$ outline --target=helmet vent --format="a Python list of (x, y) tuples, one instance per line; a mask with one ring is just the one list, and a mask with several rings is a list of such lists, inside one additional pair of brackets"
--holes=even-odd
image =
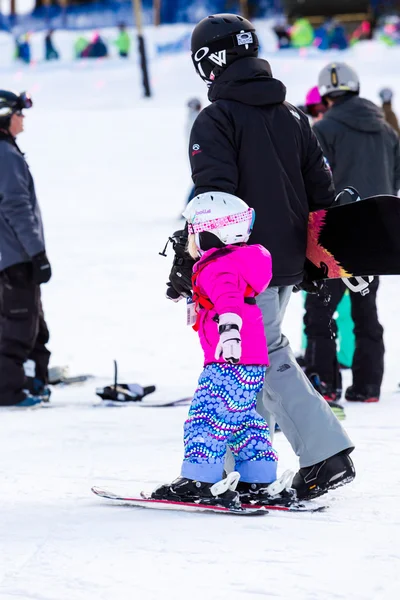
[(223, 18), (223, 21), (226, 23), (230, 24), (231, 22), (231, 20), (226, 18)]

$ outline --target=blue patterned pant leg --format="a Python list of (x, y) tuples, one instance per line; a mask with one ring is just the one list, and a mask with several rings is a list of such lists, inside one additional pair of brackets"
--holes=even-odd
[(236, 469), (240, 472), (242, 481), (267, 483), (275, 480), (277, 457), (272, 447), (267, 423), (256, 411), (256, 398), (263, 385), (265, 372), (265, 367), (257, 366), (222, 364), (215, 363), (205, 367), (199, 379), (199, 384), (194, 396), (184, 428), (184, 439), (185, 451), (181, 474), (188, 478), (212, 483), (221, 480), (226, 450), (229, 444), (236, 462)]

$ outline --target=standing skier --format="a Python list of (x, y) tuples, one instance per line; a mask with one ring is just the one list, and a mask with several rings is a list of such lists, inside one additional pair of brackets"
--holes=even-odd
[[(254, 210), (239, 198), (226, 193), (213, 192), (200, 194), (189, 203), (184, 213), (189, 229), (189, 254), (197, 261), (193, 269), (194, 328), (198, 331), (204, 354), (204, 365), (184, 429), (185, 452), (180, 477), (170, 484), (159, 487), (152, 494), (152, 499), (159, 499), (221, 505), (231, 508), (240, 507), (240, 502), (261, 504), (290, 503), (294, 494), (283, 488), (279, 494), (271, 493), (270, 484), (276, 481), (277, 456), (271, 445), (268, 424), (256, 411), (257, 393), (262, 389), (268, 357), (262, 315), (254, 298), (267, 287), (272, 277), (271, 257), (268, 251), (260, 245), (246, 245), (251, 233), (254, 221)], [(235, 460), (235, 469), (240, 475), (240, 484), (236, 478), (233, 485), (221, 494), (216, 485), (222, 479), (226, 450), (229, 445)]]
[(202, 111), (193, 126), (190, 144), (190, 157), (196, 195), (218, 190), (238, 196), (256, 211), (257, 217), (251, 242), (263, 244), (272, 253), (273, 273), (271, 285), (256, 298), (262, 312), (269, 353), (270, 366), (267, 370), (263, 392), (257, 410), (268, 418), (272, 413), (300, 460), (300, 469), (292, 482), (299, 498), (311, 498), (352, 480), (356, 474), (349, 454), (353, 449), (352, 443), (326, 402), (313, 388), (296, 361), (288, 341), (281, 331), (281, 325), (293, 287), (303, 280), (309, 211), (331, 206), (335, 200), (334, 186), (320, 147), (309, 125), (308, 118), (285, 101), (286, 89), (281, 82), (273, 78), (269, 62), (257, 58), (259, 45), (254, 26), (247, 20), (231, 13), (206, 17), (195, 28), (192, 35), (192, 59), (197, 72), (210, 87), (209, 96), (211, 104)]
[[(381, 110), (371, 102), (359, 97), (360, 85), (357, 73), (344, 63), (330, 63), (319, 73), (319, 91), (329, 109), (323, 119), (313, 126), (331, 168), (337, 190), (351, 184), (359, 191), (361, 198), (382, 194), (397, 194), (400, 187), (400, 155), (399, 136), (385, 120)], [(383, 329), (378, 319), (376, 301), (379, 279), (375, 277), (366, 296), (350, 292), (356, 344), (352, 367), (353, 383), (344, 393), (348, 401), (374, 402), (379, 400), (384, 368), (384, 352)], [(346, 290), (344, 283), (338, 280), (330, 290), (330, 302), (324, 303), (316, 296), (307, 297), (305, 321), (308, 343), (305, 359), (306, 373), (316, 374), (325, 387), (334, 393), (338, 371), (335, 341), (331, 334), (330, 323), (337, 306)]]
[[(51, 276), (50, 264), (46, 256), (42, 220), (32, 177), (24, 156), (17, 145), (16, 138), (23, 130), (24, 124), (23, 110), (32, 107), (32, 101), (26, 93), (18, 95), (12, 92), (0, 90), (0, 405), (32, 406), (48, 398), (47, 380), (50, 353), (45, 346), (49, 339), (49, 334), (42, 310), (40, 284), (48, 282)], [(26, 378), (23, 365), (29, 359), (35, 363), (36, 377)]]

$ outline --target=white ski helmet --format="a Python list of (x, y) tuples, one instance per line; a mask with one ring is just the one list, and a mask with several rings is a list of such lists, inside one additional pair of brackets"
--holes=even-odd
[(322, 99), (327, 96), (336, 97), (350, 92), (354, 94), (359, 94), (360, 88), (360, 82), (357, 73), (350, 66), (345, 63), (338, 62), (336, 63), (330, 63), (327, 65), (320, 71), (318, 79), (318, 88)]
[(225, 245), (247, 242), (251, 233), (255, 217), (255, 212), (241, 199), (233, 195), (223, 192), (213, 191), (200, 194), (191, 200), (182, 214), (188, 223), (189, 234), (194, 234), (196, 245), (201, 251), (200, 237), (200, 233), (205, 232), (209, 232), (213, 234)]

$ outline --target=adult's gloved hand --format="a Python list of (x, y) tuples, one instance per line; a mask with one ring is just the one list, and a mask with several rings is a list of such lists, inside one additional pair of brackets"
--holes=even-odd
[[(171, 271), (169, 277), (168, 288), (172, 287), (178, 296), (185, 297), (191, 297), (192, 293), (192, 275), (193, 267), (196, 261), (188, 254), (186, 247), (188, 236), (187, 229), (175, 231), (171, 239), (175, 255)], [(167, 297), (173, 299), (168, 289), (167, 290)]]
[(176, 303), (183, 299), (183, 296), (177, 292), (170, 282), (167, 282), (166, 286), (167, 284), (166, 298)]
[(236, 313), (226, 313), (219, 316), (218, 328), (220, 339), (215, 352), (215, 357), (218, 361), (221, 357), (227, 362), (234, 364), (238, 364), (241, 357), (241, 337), (240, 332), (242, 325), (242, 319)]
[(45, 283), (47, 283), (50, 279), (52, 274), (51, 267), (50, 263), (48, 259), (45, 250), (32, 257), (33, 271), (33, 279), (35, 283), (39, 285)]
[(304, 278), (302, 282), (294, 286), (293, 291), (294, 292), (304, 291), (311, 294), (319, 294), (322, 290), (324, 285), (324, 281), (310, 281), (306, 279), (308, 278)]

